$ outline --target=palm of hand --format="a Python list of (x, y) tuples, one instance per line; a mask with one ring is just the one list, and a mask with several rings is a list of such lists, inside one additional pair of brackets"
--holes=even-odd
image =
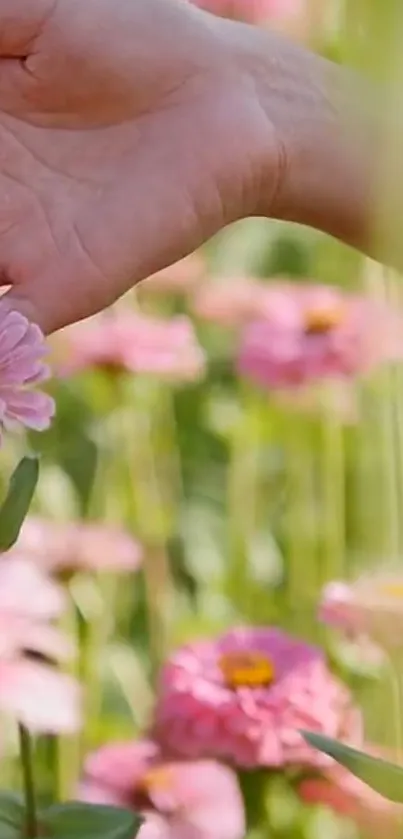
[[(109, 65), (113, 70), (108, 89), (101, 95), (105, 82), (105, 62), (91, 61), (77, 85), (65, 75), (65, 60), (69, 53), (69, 37), (59, 44), (57, 20), (51, 15), (45, 20), (29, 70), (19, 61), (7, 60), (6, 82), (0, 84), (0, 120), (0, 264), (4, 283), (12, 283), (11, 300), (49, 332), (108, 305), (136, 281), (185, 254), (233, 218), (231, 207), (240, 208), (240, 193), (245, 191), (245, 170), (249, 171), (251, 183), (256, 175), (250, 139), (262, 117), (257, 103), (235, 81), (230, 72), (214, 74), (205, 45), (198, 56), (198, 35), (182, 57), (176, 52), (172, 64), (159, 53), (156, 60), (172, 71), (162, 75), (153, 68), (153, 61), (132, 63), (137, 43), (143, 56), (147, 53), (146, 34), (158, 33), (158, 13), (165, 35), (160, 35), (159, 48), (163, 51), (170, 36), (165, 17), (166, 0), (147, 0), (150, 5), (130, 2), (137, 11), (131, 57), (122, 48), (121, 31), (115, 36), (121, 58), (114, 60), (109, 47)], [(95, 15), (114, 7), (109, 0), (79, 1)], [(68, 26), (76, 0), (60, 0), (51, 7), (71, 16), (63, 22)], [(78, 14), (71, 38), (76, 50), (84, 27)], [(127, 84), (137, 70), (141, 79), (137, 92)], [(187, 16), (179, 5), (179, 20), (190, 34)], [(144, 9), (154, 15), (153, 27)]]

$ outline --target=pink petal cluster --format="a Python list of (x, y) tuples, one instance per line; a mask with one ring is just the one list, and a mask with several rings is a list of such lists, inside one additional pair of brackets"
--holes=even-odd
[(53, 574), (73, 573), (80, 570), (95, 571), (130, 572), (137, 570), (142, 561), (142, 546), (124, 530), (94, 522), (79, 522), (61, 523), (35, 517), (27, 517), (22, 527), (16, 544), (9, 554), (12, 556), (17, 555), (26, 556), (39, 567)]
[(39, 732), (54, 732), (69, 733), (77, 730), (80, 724), (80, 703), (78, 687), (75, 681), (41, 660), (54, 660), (71, 655), (71, 648), (67, 641), (50, 621), (58, 616), (64, 607), (64, 598), (62, 590), (36, 567), (23, 559), (8, 559), (3, 556), (0, 571), (0, 710), (9, 713), (31, 730)]
[[(403, 821), (403, 805), (394, 804), (377, 793), (353, 775), (334, 763), (327, 773), (320, 776), (307, 778), (303, 780), (299, 786), (299, 793), (304, 803), (325, 806), (341, 816), (352, 819), (364, 836), (379, 837), (384, 836), (388, 839), (397, 839), (401, 834), (401, 829)], [(375, 756), (381, 756), (379, 749), (365, 748), (364, 751)]]
[(22, 315), (15, 311), (8, 311), (3, 301), (0, 305), (0, 427), (9, 430), (21, 425), (39, 431), (47, 430), (54, 413), (54, 403), (50, 396), (34, 388), (49, 377), (49, 368), (42, 360), (46, 352), (43, 335), (39, 327), (31, 323)]
[(277, 629), (267, 628), (238, 628), (215, 640), (204, 640), (179, 648), (163, 667), (156, 711), (155, 734), (164, 747), (181, 756), (189, 758), (213, 757), (231, 762), (238, 767), (250, 768), (260, 766), (268, 767), (314, 765), (324, 758), (306, 745), (298, 731), (303, 727), (334, 737), (361, 742), (361, 715), (353, 705), (349, 691), (329, 671), (322, 651)]
[(255, 279), (246, 277), (235, 277), (230, 279), (221, 280), (217, 279), (204, 283), (195, 293), (192, 300), (192, 310), (197, 317), (224, 327), (239, 327), (251, 320), (255, 320), (261, 316), (267, 290), (267, 285)]
[(261, 23), (265, 21), (292, 16), (296, 14), (301, 10), (302, 4), (302, 0), (193, 0), (198, 6), (219, 16), (240, 20), (251, 23)]
[(67, 373), (93, 367), (98, 367), (118, 371), (155, 376), (162, 379), (181, 382), (192, 381), (200, 377), (204, 371), (205, 363), (204, 353), (198, 342), (191, 322), (186, 316), (177, 316), (168, 320), (125, 311), (101, 315), (69, 328), (65, 333), (68, 356)]
[(185, 763), (164, 759), (158, 746), (150, 741), (135, 741), (112, 744), (103, 748), (86, 758), (84, 779), (79, 791), (79, 798), (90, 803), (122, 806), (142, 812), (146, 821), (139, 834), (140, 839), (150, 839), (155, 836), (159, 839), (244, 839), (245, 827), (242, 799), (235, 774), (228, 768), (213, 761), (201, 761)]
[(358, 578), (351, 584), (335, 581), (327, 584), (322, 593), (318, 617), (325, 623), (343, 630), (350, 635), (359, 636), (364, 634), (387, 649), (403, 646), (403, 574), (383, 571)]
[(139, 287), (140, 292), (143, 290), (154, 294), (177, 293), (183, 293), (188, 294), (202, 279), (206, 272), (206, 267), (205, 262), (201, 254), (195, 253), (158, 272), (147, 278)]
[(275, 389), (292, 389), (329, 379), (346, 380), (369, 373), (378, 364), (402, 358), (403, 342), (402, 318), (386, 306), (364, 297), (344, 294), (341, 290), (332, 287), (284, 283), (268, 289), (260, 318), (246, 326), (240, 345), (238, 364), (239, 372), (265, 387)]

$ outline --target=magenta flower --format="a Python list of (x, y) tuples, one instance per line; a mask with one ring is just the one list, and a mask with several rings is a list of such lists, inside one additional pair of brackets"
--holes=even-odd
[(267, 286), (255, 279), (244, 277), (225, 279), (225, 281), (213, 280), (201, 285), (200, 289), (196, 290), (192, 302), (192, 309), (195, 315), (201, 319), (226, 327), (239, 327), (250, 321), (260, 317), (267, 292)]
[(330, 379), (340, 381), (367, 374), (380, 363), (402, 358), (402, 319), (386, 306), (363, 297), (347, 295), (335, 288), (284, 283), (268, 289), (260, 318), (246, 327), (241, 341), (238, 364), (239, 372), (265, 387), (275, 389), (293, 389)]
[(347, 634), (355, 636), (365, 635), (383, 647), (389, 649), (403, 646), (403, 575), (398, 572), (386, 572), (380, 571), (359, 578), (351, 584), (336, 581), (328, 584), (323, 591), (319, 611), (319, 618), (328, 625), (344, 630)]
[(204, 353), (197, 341), (191, 321), (185, 316), (174, 317), (169, 320), (147, 316), (137, 313), (123, 313), (103, 314), (66, 330), (66, 347), (69, 359), (68, 364), (69, 372), (94, 367), (154, 376), (171, 381), (186, 382), (199, 378), (204, 371), (205, 361)]
[(3, 555), (0, 574), (0, 710), (13, 716), (33, 731), (69, 733), (76, 730), (80, 724), (80, 701), (78, 685), (71, 677), (58, 671), (48, 662), (70, 656), (72, 651), (67, 639), (49, 621), (59, 615), (64, 605), (64, 596), (62, 591), (40, 571), (26, 561), (17, 559), (9, 560)]
[(199, 284), (206, 272), (206, 266), (203, 257), (198, 253), (194, 253), (189, 256), (158, 272), (152, 275), (142, 282), (139, 287), (140, 292), (143, 290), (155, 294), (175, 293), (188, 294)]
[[(299, 793), (304, 803), (325, 806), (341, 816), (353, 820), (364, 836), (378, 837), (385, 836), (389, 839), (397, 839), (401, 834), (401, 828), (403, 816), (403, 805), (393, 803), (381, 796), (353, 775), (335, 763), (324, 775), (304, 779), (299, 786)], [(379, 749), (365, 748), (366, 752), (375, 756), (381, 756)]]
[(140, 839), (150, 839), (154, 836), (159, 839), (243, 839), (245, 827), (242, 801), (235, 774), (229, 769), (213, 761), (202, 761), (182, 763), (164, 759), (158, 746), (150, 741), (135, 741), (110, 745), (89, 756), (85, 764), (84, 780), (79, 791), (79, 798), (90, 803), (101, 803), (132, 808), (143, 813), (146, 821), (140, 832)]
[(93, 571), (132, 572), (137, 570), (142, 561), (142, 546), (123, 530), (98, 523), (81, 522), (61, 523), (35, 517), (27, 517), (22, 527), (17, 542), (8, 555), (29, 557), (38, 567), (53, 574), (67, 574), (82, 570)]
[(6, 310), (4, 302), (0, 304), (0, 427), (9, 430), (21, 425), (41, 432), (48, 428), (54, 413), (54, 403), (50, 396), (35, 389), (36, 385), (46, 380), (49, 376), (49, 369), (43, 360), (46, 351), (43, 335), (39, 327), (31, 323), (20, 313)]
[(238, 767), (277, 767), (291, 764), (295, 766), (315, 764), (324, 758), (306, 745), (298, 731), (302, 728), (318, 731), (329, 736), (361, 742), (361, 716), (352, 704), (349, 692), (328, 670), (322, 651), (274, 628), (238, 628), (215, 640), (201, 641), (178, 649), (163, 668), (156, 712), (155, 734), (164, 747), (181, 756), (190, 758), (213, 757), (231, 762)]
[(192, 0), (200, 7), (217, 15), (224, 17), (232, 18), (251, 23), (261, 23), (269, 20), (285, 18), (295, 15), (300, 12), (303, 0)]

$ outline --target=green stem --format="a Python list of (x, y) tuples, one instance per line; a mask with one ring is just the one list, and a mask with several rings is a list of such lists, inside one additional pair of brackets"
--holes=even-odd
[(19, 724), (19, 733), (20, 753), (25, 804), (25, 830), (27, 839), (36, 839), (38, 832), (35, 791), (33, 772), (33, 767), (32, 744), (31, 737), (28, 731), (23, 725)]

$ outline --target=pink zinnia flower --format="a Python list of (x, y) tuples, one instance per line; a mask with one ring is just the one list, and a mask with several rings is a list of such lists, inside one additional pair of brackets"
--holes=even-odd
[(9, 556), (27, 556), (39, 567), (54, 574), (73, 573), (80, 570), (95, 571), (130, 572), (137, 570), (142, 560), (142, 549), (139, 543), (122, 529), (97, 523), (81, 522), (61, 523), (35, 517), (27, 517), (22, 527), (16, 545), (9, 551)]
[(65, 333), (68, 355), (68, 372), (94, 367), (154, 376), (171, 381), (191, 381), (198, 378), (204, 372), (205, 360), (204, 353), (197, 341), (191, 321), (186, 316), (177, 316), (168, 320), (130, 312), (104, 314), (77, 325), (68, 328)]
[(206, 266), (201, 254), (195, 253), (152, 275), (142, 282), (139, 288), (140, 294), (142, 290), (148, 292), (157, 294), (174, 293), (183, 293), (188, 294), (202, 279), (206, 271)]
[(232, 18), (251, 23), (260, 23), (270, 20), (280, 18), (286, 18), (294, 15), (300, 12), (302, 5), (302, 0), (193, 0), (198, 6), (217, 15), (224, 17)]
[(46, 380), (49, 376), (49, 369), (43, 360), (46, 351), (43, 335), (39, 327), (31, 323), (22, 315), (15, 311), (8, 311), (0, 301), (0, 427), (9, 430), (21, 425), (41, 432), (48, 428), (54, 412), (54, 403), (50, 396), (34, 389), (36, 385)]
[(3, 554), (0, 575), (0, 709), (16, 718), (31, 730), (68, 733), (76, 730), (80, 724), (80, 703), (78, 686), (74, 680), (43, 661), (54, 660), (71, 655), (71, 648), (66, 639), (49, 621), (59, 615), (64, 605), (63, 592), (39, 570), (22, 559), (9, 560)]
[(403, 574), (379, 571), (359, 578), (351, 584), (336, 581), (328, 584), (323, 590), (319, 612), (319, 618), (325, 623), (343, 630), (348, 634), (358, 636), (364, 634), (387, 649), (403, 646)]
[(258, 766), (275, 767), (287, 764), (298, 765), (314, 764), (324, 758), (306, 745), (298, 731), (302, 728), (314, 730), (330, 736), (359, 742), (361, 737), (361, 716), (352, 705), (350, 693), (328, 670), (322, 651), (276, 629), (266, 628), (241, 628), (229, 632), (217, 640), (197, 642), (178, 649), (163, 668), (157, 704), (155, 734), (162, 744), (174, 753), (190, 758), (213, 757), (233, 762), (236, 766), (249, 768)]
[(260, 318), (246, 327), (241, 341), (238, 365), (239, 371), (264, 387), (284, 390), (296, 388), (329, 379), (340, 381), (368, 373), (379, 363), (402, 358), (402, 319), (386, 306), (364, 297), (348, 295), (335, 288), (284, 283), (268, 289)]
[(267, 290), (267, 285), (254, 279), (241, 277), (224, 280), (213, 280), (203, 285), (195, 292), (192, 302), (192, 310), (197, 317), (224, 327), (239, 327), (250, 321), (260, 317)]
[(230, 769), (212, 761), (203, 761), (184, 763), (164, 759), (158, 746), (150, 741), (134, 741), (107, 746), (90, 756), (85, 763), (84, 781), (79, 791), (79, 799), (94, 803), (102, 803), (132, 808), (143, 813), (146, 821), (140, 832), (140, 839), (150, 839), (155, 836), (159, 839), (243, 839), (245, 828), (243, 805), (236, 777)]
[[(299, 793), (305, 803), (326, 806), (341, 816), (352, 819), (365, 836), (379, 837), (384, 835), (388, 839), (396, 839), (400, 836), (403, 822), (403, 805), (398, 805), (384, 798), (342, 767), (334, 763), (327, 773), (321, 776), (304, 779), (299, 786)], [(365, 751), (375, 756), (380, 756), (380, 749), (364, 748)]]

